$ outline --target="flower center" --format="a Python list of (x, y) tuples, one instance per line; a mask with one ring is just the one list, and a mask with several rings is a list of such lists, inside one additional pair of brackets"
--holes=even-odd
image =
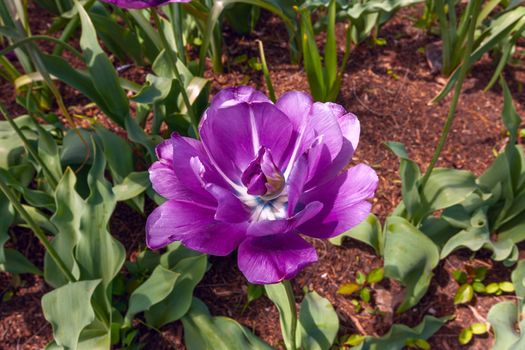
[(242, 201), (252, 209), (251, 221), (273, 220), (280, 219), (285, 217), (288, 200), (288, 196), (283, 193), (285, 186), (285, 179), (282, 173), (273, 160), (270, 150), (260, 146), (256, 159), (252, 160), (241, 176), (241, 180), (247, 191), (247, 195), (243, 196)]

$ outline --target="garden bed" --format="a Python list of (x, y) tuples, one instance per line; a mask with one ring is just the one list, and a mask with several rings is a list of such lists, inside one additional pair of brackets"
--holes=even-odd
[[(380, 180), (372, 210), (382, 221), (400, 201), (399, 159), (383, 145), (386, 140), (404, 143), (412, 159), (425, 169), (435, 149), (448, 109), (449, 98), (438, 104), (428, 104), (443, 86), (441, 79), (430, 71), (422, 48), (438, 39), (413, 26), (414, 21), (421, 13), (422, 7), (401, 11), (379, 33), (387, 41), (383, 46), (363, 44), (352, 52), (343, 78), (339, 103), (359, 117), (361, 124), (361, 139), (352, 162), (365, 162), (377, 171)], [(441, 328), (428, 342), (436, 349), (459, 349), (458, 334), (464, 328), (475, 322), (483, 322), (491, 306), (503, 300), (505, 296), (478, 296), (468, 305), (454, 305), (453, 298), (458, 286), (451, 275), (452, 271), (471, 266), (488, 267), (487, 282), (509, 280), (511, 269), (492, 261), (488, 252), (460, 251), (441, 261), (427, 294), (417, 306), (398, 316), (390, 312), (399, 301), (400, 285), (392, 281), (384, 281), (373, 289), (373, 302), (385, 311), (384, 315), (371, 315), (364, 311), (356, 313), (350, 299), (336, 293), (341, 284), (355, 280), (357, 271), (367, 272), (383, 264), (370, 247), (348, 238), (340, 248), (325, 241), (314, 241), (320, 261), (306, 269), (292, 282), (297, 296), (304, 287), (318, 292), (333, 304), (341, 323), (339, 335), (358, 333), (377, 336), (384, 334), (394, 322), (416, 326), (426, 313), (438, 316), (454, 315), (454, 319)], [(491, 59), (485, 58), (475, 66), (465, 83), (451, 134), (438, 162), (438, 166), (469, 170), (479, 175), (493, 162), (495, 153), (505, 146), (507, 138), (501, 123), (503, 101), (499, 86), (488, 92), (481, 91), (490, 79), (493, 69)], [(229, 316), (251, 329), (262, 339), (275, 347), (282, 346), (277, 310), (268, 299), (262, 298), (255, 301), (242, 313), (246, 299), (246, 281), (236, 266), (236, 256), (222, 258), (210, 257), (211, 268), (196, 289), (196, 295), (206, 303), (213, 315)], [(0, 304), (0, 349), (42, 349), (52, 338), (52, 329), (41, 314), (40, 299), (49, 289), (40, 277), (24, 275), (11, 298)], [(278, 96), (289, 90), (309, 90), (306, 76), (300, 67), (289, 63), (288, 49), (283, 43), (287, 32), (278, 19), (265, 13), (254, 34), (243, 38), (226, 29), (224, 61), (232, 63), (237, 56), (257, 57), (256, 38), (264, 42), (272, 80)], [(129, 253), (145, 246), (144, 217), (120, 204), (111, 222), (112, 232), (126, 247)], [(209, 69), (205, 76), (212, 81), (212, 91), (245, 83), (265, 91), (262, 73), (254, 71), (246, 63), (226, 64), (226, 73), (216, 75)], [(147, 349), (183, 349), (181, 322), (176, 322), (156, 331), (140, 325), (140, 339)], [(525, 115), (525, 94), (520, 92), (525, 81), (525, 66), (508, 68), (505, 72), (520, 115)], [(17, 230), (17, 248), (39, 266), (42, 262), (43, 250), (27, 231)], [(474, 339), (469, 345), (460, 348), (488, 349), (494, 340), (490, 333)], [(0, 88), (2, 101), (10, 106), (13, 114), (18, 111), (13, 102), (11, 86), (4, 83)], [(69, 93), (66, 97), (66, 104), (81, 109), (84, 101)], [(139, 81), (145, 70), (131, 67), (123, 74)], [(47, 16), (35, 16), (37, 27), (46, 23)], [(9, 276), (3, 272), (0, 276), (2, 288), (8, 284)], [(520, 248), (520, 258), (525, 257), (525, 252)], [(95, 110), (94, 115), (105, 118)], [(342, 44), (344, 32), (338, 40)]]

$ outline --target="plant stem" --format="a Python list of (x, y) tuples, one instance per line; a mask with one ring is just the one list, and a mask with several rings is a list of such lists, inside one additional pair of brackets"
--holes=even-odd
[(276, 102), (276, 98), (275, 93), (271, 79), (268, 67), (266, 61), (263, 44), (261, 40), (257, 40), (263, 73), (267, 87), (271, 101), (275, 103)]
[(289, 305), (290, 305), (290, 308), (295, 312), (292, 316), (291, 333), (291, 337), (290, 342), (291, 340), (290, 349), (288, 350), (297, 350), (296, 340), (297, 326), (297, 316), (295, 304), (295, 299), (293, 289), (291, 284), (289, 280), (285, 280), (281, 282), (282, 284), (285, 288)]
[(46, 176), (49, 182), (49, 184), (53, 190), (57, 187), (58, 181), (53, 174), (49, 169), (46, 164), (39, 155), (37, 151), (35, 151), (23, 133), (13, 120), (5, 108), (3, 104), (0, 103), (0, 111), (1, 113), (15, 131), (20, 138), (24, 144), (29, 154), (38, 162)]
[(198, 126), (198, 122), (196, 118), (186, 91), (184, 84), (183, 78), (180, 73), (177, 66), (177, 55), (173, 51), (170, 46), (163, 30), (162, 29), (161, 22), (158, 14), (155, 8), (151, 8), (151, 12), (159, 34), (161, 41), (164, 50), (168, 56), (168, 61), (170, 61), (171, 67), (179, 85), (181, 94), (189, 116), (191, 125), (197, 139), (199, 138)]
[(0, 177), (0, 189), (5, 195), (9, 200), (13, 206), (20, 215), (27, 223), (45, 248), (46, 251), (59, 268), (63, 274), (69, 282), (76, 282), (76, 279), (60, 257), (47, 238), (45, 234), (19, 202), (18, 198), (16, 196), (11, 190), (5, 182)]
[(439, 139), (438, 144), (428, 167), (420, 183), (419, 188), (423, 190), (436, 164), (444, 146), (455, 117), (455, 112), (464, 80), (471, 67), (470, 55), (472, 51), (475, 31), (480, 5), (480, 0), (472, 0), (475, 2), (473, 11), (469, 19), (469, 27), (468, 31), (467, 44), (464, 57), (465, 57), (463, 64), (460, 68), (460, 75), (455, 87), (455, 91), (451, 102), (447, 118), (442, 132)]

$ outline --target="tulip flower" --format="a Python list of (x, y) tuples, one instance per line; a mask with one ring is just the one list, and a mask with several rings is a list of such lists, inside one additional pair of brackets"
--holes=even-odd
[(367, 217), (371, 209), (370, 199), (374, 196), (378, 181), (375, 171), (363, 163), (347, 168), (359, 141), (360, 125), (355, 115), (346, 112), (342, 106), (332, 103), (314, 103), (308, 94), (296, 91), (286, 93), (274, 104), (264, 94), (249, 87), (228, 88), (217, 94), (206, 111), (199, 125), (201, 141), (174, 134), (156, 148), (158, 159), (149, 169), (150, 177), (154, 190), (168, 200), (149, 215), (146, 227), (147, 245), (154, 250), (177, 241), (194, 250), (212, 255), (225, 256), (237, 250), (238, 267), (251, 283), (269, 284), (292, 278), (306, 266), (317, 260), (316, 250), (304, 237), (325, 239), (336, 236), (357, 225)]

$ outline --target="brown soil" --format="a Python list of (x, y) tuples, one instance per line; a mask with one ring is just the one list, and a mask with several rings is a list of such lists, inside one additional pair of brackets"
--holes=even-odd
[[(420, 8), (401, 11), (379, 34), (388, 41), (384, 46), (363, 45), (354, 49), (344, 75), (339, 103), (360, 117), (362, 131), (360, 145), (353, 162), (365, 162), (375, 168), (380, 178), (380, 184), (372, 210), (383, 220), (400, 201), (400, 184), (397, 159), (383, 144), (386, 140), (403, 142), (411, 156), (424, 170), (430, 160), (446, 117), (450, 97), (440, 104), (428, 104), (442, 87), (440, 79), (431, 74), (424, 55), (417, 50), (438, 39), (414, 27), (413, 21), (421, 12)], [(442, 328), (430, 341), (434, 349), (489, 349), (493, 341), (493, 335), (477, 336), (468, 346), (460, 347), (457, 337), (461, 329), (475, 322), (483, 322), (490, 307), (505, 297), (480, 296), (467, 306), (454, 306), (452, 298), (459, 285), (451, 278), (451, 271), (469, 266), (485, 266), (489, 268), (488, 281), (501, 281), (510, 279), (510, 270), (498, 263), (493, 263), (486, 251), (476, 254), (466, 251), (455, 253), (440, 263), (428, 293), (416, 307), (403, 314), (390, 317), (373, 316), (364, 311), (356, 313), (350, 299), (336, 293), (342, 283), (354, 280), (357, 271), (367, 272), (383, 263), (367, 246), (354, 241), (348, 241), (340, 248), (323, 241), (314, 241), (319, 255), (319, 262), (308, 268), (293, 281), (299, 301), (303, 286), (316, 291), (333, 303), (341, 322), (340, 335), (355, 333), (383, 335), (395, 321), (413, 326), (420, 322), (425, 314), (455, 315), (455, 319)], [(486, 93), (481, 91), (492, 76), (493, 63), (486, 57), (475, 66), (465, 84), (450, 137), (439, 161), (439, 166), (470, 170), (479, 176), (494, 159), (494, 150), (499, 150), (505, 145), (506, 137), (501, 122), (502, 96), (498, 87)], [(282, 343), (276, 310), (268, 299), (262, 298), (252, 303), (245, 313), (241, 312), (246, 299), (246, 283), (236, 266), (235, 255), (224, 258), (210, 258), (212, 267), (196, 290), (196, 295), (206, 303), (213, 314), (232, 317), (252, 330), (272, 346), (280, 347)], [(49, 290), (40, 277), (22, 276), (22, 286), (11, 287), (9, 274), (0, 274), (1, 289), (14, 291), (13, 298), (0, 304), (0, 349), (42, 349), (52, 337), (51, 328), (40, 311), (40, 297)], [(263, 40), (274, 86), (278, 95), (292, 89), (309, 90), (305, 75), (300, 67), (289, 64), (286, 31), (277, 19), (265, 14), (255, 34), (241, 38), (227, 29), (224, 33), (227, 62), (240, 54), (257, 57), (256, 38)], [(111, 225), (112, 231), (131, 253), (144, 246), (144, 218), (124, 206), (119, 206)], [(247, 83), (265, 91), (261, 73), (253, 71), (245, 65), (226, 65), (227, 73), (218, 75), (208, 70), (206, 76), (211, 79), (214, 93), (223, 87)], [(146, 344), (146, 349), (183, 349), (181, 323), (175, 322), (162, 329), (160, 335), (141, 326), (140, 340)], [(525, 68), (521, 65), (506, 69), (505, 75), (513, 91), (518, 113), (525, 115), (525, 94), (518, 93), (525, 82)], [(375, 303), (390, 306), (400, 291), (400, 286), (394, 282), (385, 281), (373, 288)], [(14, 114), (22, 111), (13, 104), (13, 92), (10, 84), (1, 84), (0, 98)], [(142, 78), (144, 70), (138, 67), (125, 74), (136, 81)], [(67, 102), (73, 109), (82, 100), (76, 95), (68, 94)], [(28, 240), (18, 241), (17, 247), (24, 252)], [(49, 20), (49, 16), (42, 16), (37, 28), (45, 28), (42, 23)]]

